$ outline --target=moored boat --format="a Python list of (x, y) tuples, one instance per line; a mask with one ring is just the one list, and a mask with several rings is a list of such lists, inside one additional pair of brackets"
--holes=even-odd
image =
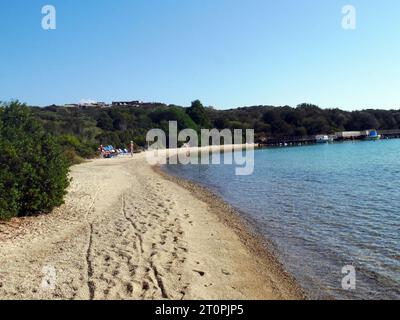
[(316, 138), (316, 142), (319, 143), (324, 144), (322, 143), (327, 143), (331, 142), (331, 140), (329, 136), (327, 135), (317, 135)]
[(364, 139), (366, 140), (373, 141), (380, 140), (382, 136), (378, 134), (378, 131), (374, 129), (372, 130), (368, 130), (366, 131), (366, 135)]

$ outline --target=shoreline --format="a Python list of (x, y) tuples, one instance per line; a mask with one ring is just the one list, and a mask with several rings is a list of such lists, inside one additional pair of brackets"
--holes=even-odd
[(307, 300), (306, 294), (292, 275), (286, 270), (273, 251), (268, 239), (267, 239), (256, 229), (255, 222), (246, 217), (215, 193), (206, 187), (196, 183), (173, 175), (168, 173), (160, 166), (152, 166), (153, 170), (165, 179), (174, 183), (186, 189), (195, 197), (199, 200), (208, 204), (210, 208), (211, 213), (218, 217), (219, 221), (235, 232), (238, 236), (240, 240), (252, 254), (256, 263), (258, 263), (262, 269), (268, 269), (281, 279), (289, 289), (293, 295), (295, 300)]
[[(305, 299), (295, 281), (280, 267), (277, 261), (224, 204), (216, 199), (210, 202), (205, 201), (211, 194), (195, 192), (205, 197), (199, 200), (188, 185), (180, 185), (155, 171), (146, 160), (144, 152), (133, 157), (93, 160), (71, 168), (72, 182), (65, 200), (65, 204), (48, 215), (24, 218), (0, 224), (0, 299), (79, 300), (177, 300), (185, 299), (202, 300), (279, 300)], [(57, 275), (54, 289), (43, 286), (43, 271), (53, 267)]]

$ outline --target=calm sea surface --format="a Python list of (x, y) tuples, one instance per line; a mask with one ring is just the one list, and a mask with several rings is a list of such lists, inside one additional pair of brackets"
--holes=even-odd
[[(255, 173), (250, 176), (236, 176), (234, 165), (167, 165), (165, 169), (171, 174), (194, 181), (208, 187), (257, 224), (259, 229), (272, 243), (279, 258), (288, 271), (292, 273), (311, 298), (370, 299), (374, 298), (381, 299), (385, 298), (400, 299), (400, 140), (384, 140), (375, 142), (356, 142), (309, 146), (256, 150), (255, 155)], [(352, 291), (342, 290), (342, 268), (347, 265), (356, 267), (356, 289)]]

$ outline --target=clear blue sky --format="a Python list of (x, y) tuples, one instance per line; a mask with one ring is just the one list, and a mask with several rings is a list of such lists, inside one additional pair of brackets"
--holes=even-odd
[[(262, 104), (294, 106), (302, 102), (311, 102), (324, 107), (339, 107), (344, 109), (377, 108), (400, 108), (400, 1), (396, 0), (273, 0), (4, 0), (0, 0), (0, 100), (18, 99), (33, 105), (63, 104), (88, 99), (108, 102), (127, 99), (164, 102), (185, 105), (198, 98), (205, 104), (223, 108)], [(57, 10), (57, 30), (45, 32), (41, 27), (41, 7), (47, 4), (53, 4)], [(341, 28), (342, 6), (352, 4), (357, 10), (357, 30), (347, 32)]]

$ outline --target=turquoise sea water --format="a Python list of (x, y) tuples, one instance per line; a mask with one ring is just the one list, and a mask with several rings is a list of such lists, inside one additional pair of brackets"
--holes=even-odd
[[(171, 174), (194, 181), (208, 187), (253, 221), (257, 227), (272, 243), (276, 253), (286, 269), (292, 273), (311, 298), (368, 299), (400, 299), (400, 140), (384, 140), (375, 142), (355, 142), (308, 146), (256, 150), (255, 155), (255, 173), (249, 176), (236, 176), (233, 165), (167, 165), (166, 170)], [(347, 291), (342, 289), (342, 268), (347, 265), (356, 267), (356, 290)]]

